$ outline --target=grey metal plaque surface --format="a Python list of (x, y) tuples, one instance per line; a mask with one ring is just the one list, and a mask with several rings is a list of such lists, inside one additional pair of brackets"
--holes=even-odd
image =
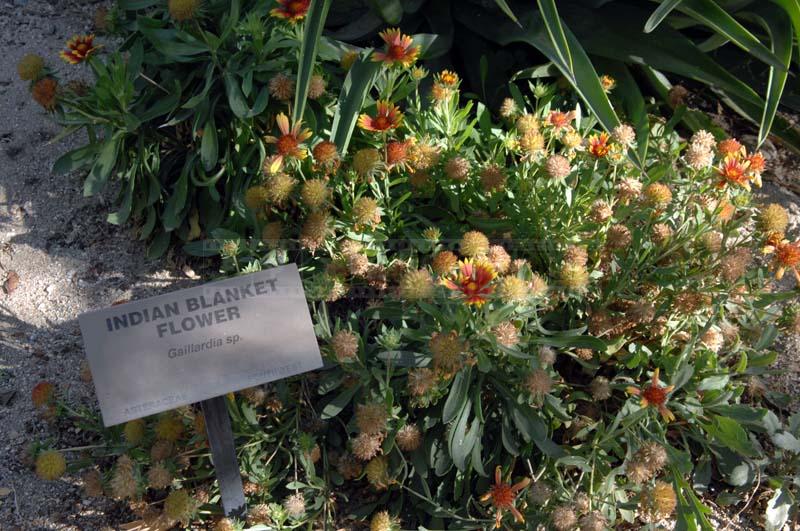
[(322, 362), (297, 267), (292, 264), (82, 314), (79, 321), (104, 423), (109, 426), (260, 384), (320, 368)]

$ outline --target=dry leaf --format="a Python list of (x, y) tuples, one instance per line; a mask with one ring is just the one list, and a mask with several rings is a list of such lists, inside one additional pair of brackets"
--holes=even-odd
[(20, 278), (17, 272), (13, 270), (10, 270), (7, 275), (4, 285), (4, 289), (7, 294), (10, 295), (17, 289), (20, 281)]

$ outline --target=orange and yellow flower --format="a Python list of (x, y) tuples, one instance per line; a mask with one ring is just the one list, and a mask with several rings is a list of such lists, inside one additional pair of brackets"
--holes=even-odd
[(420, 50), (419, 46), (413, 46), (413, 40), (410, 36), (402, 34), (398, 28), (392, 28), (379, 33), (380, 36), (386, 45), (385, 51), (379, 52), (375, 52), (372, 57), (374, 61), (381, 61), (388, 66), (392, 66), (399, 65), (405, 67), (411, 66), (419, 56)]
[(459, 268), (454, 277), (445, 279), (441, 282), (444, 286), (452, 290), (461, 292), (464, 297), (465, 304), (478, 306), (482, 306), (493, 292), (495, 288), (489, 284), (496, 278), (496, 273), (491, 263), (483, 259), (475, 261), (471, 259), (467, 259), (459, 263)]
[(524, 523), (524, 517), (516, 507), (515, 502), (518, 493), (530, 484), (531, 478), (525, 478), (513, 485), (502, 480), (501, 466), (497, 466), (495, 470), (495, 483), (490, 488), (480, 499), (483, 503), (489, 501), (495, 510), (495, 528), (500, 528), (505, 511), (510, 511), (517, 523)]
[(389, 101), (377, 101), (377, 114), (373, 117), (365, 113), (360, 115), (358, 122), (359, 127), (367, 131), (380, 132), (384, 132), (398, 128), (401, 125), (403, 116), (399, 108)]
[(309, 9), (311, 0), (277, 0), (279, 6), (274, 8), (270, 11), (270, 15), (275, 18), (283, 19), (292, 24), (299, 22), (305, 18)]
[(652, 379), (650, 384), (641, 389), (631, 386), (627, 387), (627, 392), (636, 396), (641, 396), (641, 407), (655, 407), (661, 415), (664, 420), (668, 422), (675, 420), (675, 416), (666, 406), (668, 395), (674, 388), (673, 385), (662, 387), (659, 377), (659, 368), (656, 368), (653, 373)]
[(602, 158), (608, 155), (611, 150), (611, 144), (609, 143), (610, 137), (606, 132), (602, 132), (599, 134), (595, 134), (589, 137), (588, 142), (588, 150), (591, 155), (598, 159)]
[(291, 126), (287, 114), (281, 113), (276, 117), (276, 122), (280, 131), (281, 135), (277, 137), (273, 136), (266, 136), (263, 141), (276, 145), (277, 153), (272, 159), (269, 170), (273, 173), (278, 171), (286, 159), (293, 159), (302, 160), (306, 158), (307, 154), (306, 146), (302, 143), (313, 135), (309, 129), (303, 129), (300, 121)]
[(94, 45), (94, 35), (74, 35), (66, 44), (67, 49), (60, 52), (60, 57), (65, 61), (71, 64), (79, 64), (85, 60), (100, 47)]
[(728, 155), (724, 158), (717, 171), (720, 177), (719, 187), (723, 187), (729, 184), (733, 184), (744, 187), (749, 190), (750, 186), (749, 181), (750, 181), (748, 169), (749, 163), (741, 160), (735, 156)]
[(775, 234), (764, 248), (764, 252), (774, 254), (770, 269), (775, 272), (775, 278), (778, 280), (782, 279), (786, 271), (791, 271), (794, 275), (799, 285), (800, 283), (800, 241), (792, 242), (781, 238), (781, 235)]

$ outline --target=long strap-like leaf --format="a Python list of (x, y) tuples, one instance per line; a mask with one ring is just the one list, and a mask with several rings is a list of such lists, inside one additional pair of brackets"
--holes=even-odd
[(381, 66), (380, 62), (372, 61), (367, 55), (352, 65), (342, 86), (331, 128), (331, 139), (336, 145), (342, 156), (345, 154), (360, 111), (368, 93), (374, 84), (375, 78)]
[(312, 0), (306, 19), (303, 39), (301, 46), (299, 61), (299, 66), (293, 113), (293, 124), (302, 119), (305, 108), (310, 81), (313, 73), (319, 42), (331, 4), (331, 0)]
[(656, 29), (663, 21), (683, 0), (664, 0), (654, 11), (645, 24), (644, 29), (645, 33), (649, 33)]
[(555, 0), (537, 0), (541, 12), (545, 23), (545, 26), (556, 51), (563, 62), (568, 67), (570, 71), (573, 71), (573, 62), (568, 42), (555, 4)]

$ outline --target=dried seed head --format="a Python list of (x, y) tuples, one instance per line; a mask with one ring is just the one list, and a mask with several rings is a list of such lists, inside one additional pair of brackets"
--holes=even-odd
[(645, 188), (643, 193), (645, 201), (648, 205), (658, 209), (662, 209), (669, 205), (672, 200), (672, 193), (669, 187), (665, 184), (656, 182), (650, 184)]
[(722, 334), (719, 329), (712, 327), (707, 330), (700, 338), (700, 342), (710, 350), (716, 353), (719, 352), (724, 343), (724, 339)]
[(255, 407), (259, 407), (265, 402), (267, 394), (264, 388), (260, 386), (254, 386), (241, 390), (239, 393), (249, 404)]
[(391, 483), (391, 479), (388, 470), (388, 461), (383, 455), (370, 460), (365, 467), (365, 474), (370, 484), (377, 490), (385, 490)]
[(523, 279), (516, 276), (506, 276), (501, 279), (497, 290), (497, 294), (503, 302), (507, 304), (526, 301), (530, 295), (530, 288), (527, 282)]
[(559, 279), (562, 286), (567, 289), (572, 291), (581, 292), (585, 290), (589, 280), (589, 276), (588, 272), (584, 266), (574, 264), (564, 263), (559, 272)]
[(548, 283), (546, 278), (534, 272), (529, 283), (529, 287), (530, 295), (535, 298), (538, 298), (546, 296), (549, 289)]
[(353, 158), (352, 165), (353, 168), (360, 177), (365, 178), (373, 178), (375, 175), (383, 166), (381, 153), (377, 149), (371, 148), (365, 148), (356, 152)]
[(642, 183), (634, 178), (623, 178), (617, 185), (617, 194), (620, 202), (626, 204), (633, 200), (637, 199), (642, 192)]
[(553, 495), (553, 490), (548, 483), (542, 480), (538, 480), (530, 485), (528, 493), (528, 498), (530, 502), (538, 506), (544, 505), (550, 500)]
[(598, 401), (603, 401), (608, 399), (612, 396), (612, 391), (609, 380), (602, 376), (596, 376), (590, 384), (590, 391), (593, 398)]
[(364, 227), (373, 228), (379, 224), (381, 220), (380, 210), (377, 202), (374, 198), (368, 197), (361, 197), (354, 202), (351, 212), (356, 230)]
[(164, 515), (170, 520), (174, 522), (180, 522), (186, 525), (190, 522), (197, 508), (197, 504), (186, 489), (179, 489), (171, 491), (164, 502)]
[(423, 397), (435, 387), (436, 383), (436, 375), (431, 369), (425, 368), (411, 369), (408, 374), (408, 390), (411, 395), (417, 397)]
[(651, 472), (654, 475), (661, 471), (668, 462), (668, 455), (664, 447), (660, 444), (654, 441), (649, 441), (640, 447), (634, 457), (638, 461), (644, 464)]
[(337, 147), (332, 141), (321, 141), (312, 148), (312, 154), (315, 162), (318, 168), (328, 171), (337, 168), (340, 161), (340, 159)]
[(318, 210), (327, 204), (330, 197), (330, 191), (325, 180), (321, 179), (310, 179), (303, 183), (300, 194), (301, 200), (305, 206), (312, 210)]
[(17, 70), (20, 80), (25, 81), (32, 81), (38, 78), (42, 73), (44, 69), (44, 59), (40, 56), (36, 54), (25, 54), (20, 60), (17, 65)]
[(413, 452), (421, 445), (422, 439), (421, 431), (416, 424), (405, 424), (397, 433), (395, 440), (402, 451), (407, 452)]
[(117, 499), (135, 498), (137, 492), (137, 482), (134, 473), (134, 466), (132, 460), (126, 455), (122, 455), (117, 460), (109, 484), (112, 496)]
[(603, 223), (612, 217), (613, 213), (613, 209), (606, 201), (598, 199), (592, 203), (590, 211), (590, 218), (597, 223)]
[(576, 527), (578, 519), (574, 511), (569, 507), (565, 505), (561, 505), (554, 509), (551, 516), (551, 521), (555, 531), (572, 531)]
[(434, 256), (431, 266), (433, 270), (437, 275), (444, 276), (448, 275), (456, 266), (458, 262), (458, 259), (456, 255), (450, 251), (444, 250), (446, 251), (441, 251)]
[(506, 321), (499, 324), (492, 329), (492, 332), (499, 344), (508, 347), (515, 347), (519, 342), (519, 332), (513, 322), (509, 321)]
[(455, 181), (462, 182), (468, 180), (470, 169), (470, 164), (467, 159), (459, 156), (455, 156), (449, 159), (448, 159), (444, 166), (444, 170), (447, 177)]
[(490, 246), (488, 238), (481, 232), (477, 231), (469, 231), (462, 236), (459, 247), (461, 254), (468, 257), (474, 257), (487, 254)]
[(496, 164), (489, 164), (480, 171), (480, 180), (484, 191), (488, 193), (497, 191), (501, 191), (504, 189), (507, 178), (505, 170)]
[(557, 356), (556, 352), (553, 348), (549, 346), (544, 345), (539, 347), (538, 351), (538, 355), (539, 361), (543, 366), (550, 366), (554, 364)]
[(674, 512), (677, 505), (677, 496), (671, 484), (661, 481), (657, 481), (653, 486), (642, 490), (639, 507), (640, 512), (644, 520), (650, 522), (654, 522), (669, 517)]
[(505, 98), (502, 103), (500, 107), (499, 112), (500, 116), (504, 118), (510, 118), (514, 116), (518, 112), (518, 108), (515, 101), (511, 98)]
[(691, 145), (687, 150), (685, 154), (685, 159), (688, 166), (693, 169), (699, 171), (708, 168), (713, 164), (714, 154), (710, 149), (702, 149)]
[(608, 528), (608, 522), (604, 515), (599, 511), (595, 510), (581, 517), (579, 524), (581, 531), (606, 531)]
[(409, 301), (413, 301), (429, 299), (433, 296), (435, 286), (431, 275), (426, 268), (407, 272), (401, 281), (399, 289), (400, 297), (404, 300)]
[(573, 497), (575, 510), (580, 516), (588, 512), (590, 507), (590, 498), (586, 493), (580, 492)]
[(429, 348), (432, 353), (432, 366), (438, 372), (446, 375), (456, 373), (461, 367), (463, 362), (462, 355), (466, 350), (467, 346), (465, 342), (460, 339), (457, 332), (451, 331), (447, 333), (434, 332), (429, 342)]
[(53, 77), (45, 77), (40, 79), (33, 85), (31, 93), (34, 100), (46, 110), (50, 111), (54, 110), (57, 99), (58, 87), (58, 83)]
[(522, 135), (528, 134), (532, 132), (538, 132), (539, 128), (539, 122), (535, 115), (525, 113), (521, 115), (517, 120), (515, 125), (518, 132)]
[(265, 224), (262, 230), (261, 239), (268, 248), (273, 249), (277, 248), (280, 243), (283, 230), (283, 224), (279, 221), (273, 221)]
[(354, 333), (348, 330), (339, 330), (331, 337), (331, 347), (337, 360), (341, 363), (344, 363), (353, 360), (357, 358), (359, 345), (358, 338)]
[(62, 453), (54, 450), (48, 450), (40, 453), (37, 457), (35, 465), (36, 475), (43, 480), (52, 481), (61, 477), (66, 472), (66, 461)]
[(363, 468), (362, 464), (356, 459), (354, 455), (348, 452), (340, 458), (337, 464), (337, 470), (342, 476), (346, 480), (354, 479), (361, 475)]
[(774, 203), (766, 206), (759, 212), (757, 220), (757, 226), (760, 231), (765, 234), (778, 233), (784, 233), (788, 225), (789, 220), (788, 213), (781, 205)]
[(297, 184), (297, 180), (288, 174), (282, 172), (278, 172), (270, 176), (270, 177), (265, 185), (269, 200), (276, 205), (281, 205), (288, 200)]
[(104, 494), (103, 481), (102, 476), (98, 470), (93, 468), (85, 473), (82, 478), (83, 482), (83, 488), (86, 496), (93, 497), (102, 497)]
[(326, 212), (311, 212), (307, 218), (302, 228), (300, 236), (300, 242), (302, 246), (313, 253), (323, 244), (329, 232), (329, 226), (330, 218)]
[(548, 175), (555, 180), (561, 180), (566, 178), (571, 172), (571, 168), (569, 160), (565, 157), (555, 154), (557, 155), (551, 155), (547, 160), (545, 164), (545, 168)]
[(628, 248), (632, 241), (632, 235), (630, 230), (625, 226), (621, 224), (616, 224), (609, 227), (606, 237), (606, 245), (609, 249), (616, 250), (620, 250)]
[(586, 266), (588, 262), (588, 253), (585, 246), (570, 245), (565, 249), (563, 261), (567, 263), (574, 264), (572, 265)]
[(288, 514), (291, 518), (298, 519), (304, 515), (306, 511), (304, 495), (300, 492), (292, 494), (286, 498), (283, 505)]
[(295, 83), (293, 79), (284, 73), (278, 73), (271, 78), (268, 84), (268, 89), (272, 97), (281, 101), (288, 102), (294, 98), (295, 88)]
[(313, 74), (310, 80), (308, 92), (308, 98), (312, 100), (316, 100), (322, 97), (326, 92), (327, 82), (323, 76), (319, 74)]
[(613, 129), (612, 136), (618, 143), (625, 147), (629, 147), (633, 146), (636, 140), (636, 134), (634, 129), (629, 124), (620, 124)]
[(594, 355), (594, 351), (589, 348), (576, 348), (575, 351), (576, 356), (581, 359), (585, 361), (589, 361), (593, 359)]
[(722, 244), (723, 236), (720, 232), (716, 231), (705, 232), (701, 237), (701, 243), (704, 248), (709, 252), (714, 254), (719, 253), (722, 249)]
[(151, 460), (155, 462), (162, 461), (172, 456), (174, 451), (174, 443), (170, 441), (164, 440), (156, 440), (153, 445), (150, 452), (151, 456)]
[(440, 149), (426, 140), (414, 143), (409, 146), (408, 155), (409, 163), (414, 170), (419, 171), (429, 170), (438, 163), (440, 156)]
[(626, 475), (629, 482), (636, 484), (641, 484), (652, 478), (653, 474), (652, 472), (643, 462), (634, 460), (626, 463)]
[(174, 442), (182, 437), (184, 429), (183, 421), (178, 416), (173, 413), (168, 413), (161, 416), (155, 425), (154, 430), (157, 438), (163, 440)]
[(381, 446), (383, 439), (383, 434), (375, 434), (361, 433), (351, 441), (352, 452), (354, 456), (363, 461), (368, 461), (374, 458), (381, 450)]
[(154, 489), (162, 489), (171, 485), (173, 477), (170, 471), (164, 466), (163, 462), (160, 462), (153, 465), (149, 470), (147, 475), (148, 487)]
[(504, 248), (499, 245), (491, 245), (486, 256), (498, 274), (505, 274), (510, 269), (511, 258)]
[(544, 369), (533, 369), (527, 376), (525, 380), (525, 386), (531, 395), (536, 398), (540, 398), (549, 393), (552, 389), (553, 382), (549, 374)]
[(244, 202), (247, 207), (252, 210), (259, 210), (265, 206), (269, 199), (269, 192), (266, 187), (259, 185), (247, 189), (244, 196)]
[(370, 404), (359, 404), (356, 408), (356, 423), (361, 433), (374, 435), (382, 433), (386, 430), (388, 417), (385, 405), (381, 403), (372, 403)]
[(663, 245), (671, 238), (672, 234), (672, 230), (668, 224), (662, 223), (658, 223), (652, 226), (652, 236), (653, 242), (659, 245)]

